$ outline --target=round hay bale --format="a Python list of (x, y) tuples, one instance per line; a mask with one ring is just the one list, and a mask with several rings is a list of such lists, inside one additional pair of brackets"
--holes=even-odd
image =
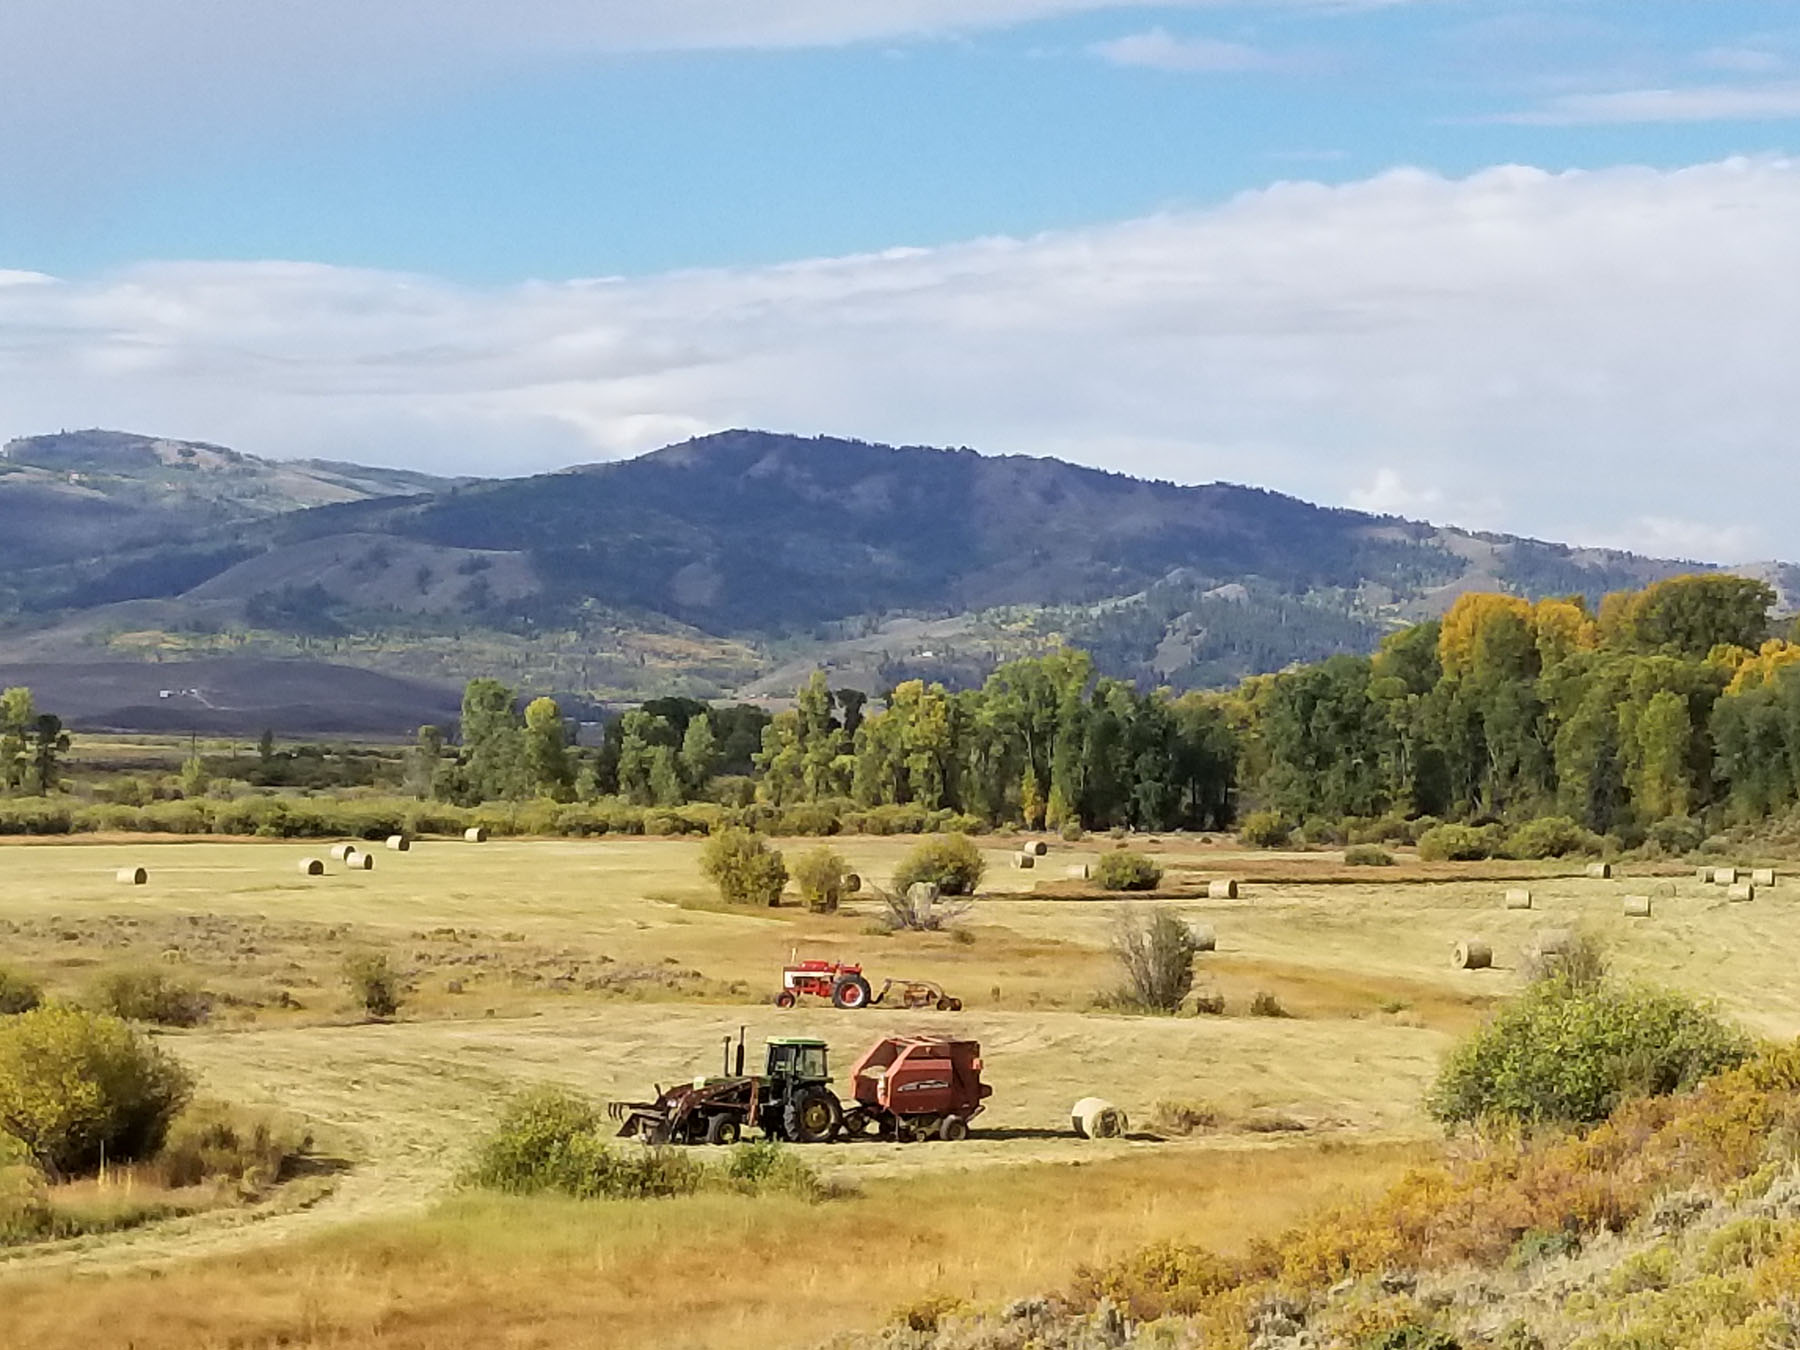
[(1540, 957), (1565, 954), (1574, 946), (1575, 936), (1572, 930), (1565, 928), (1539, 930), (1535, 938), (1533, 948), (1536, 955)]
[(1759, 887), (1776, 885), (1776, 874), (1774, 869), (1765, 868), (1763, 869), (1754, 869), (1751, 874), (1751, 884)]
[(1045, 840), (1035, 839), (1026, 842), (1023, 846), (1023, 851), (1037, 857), (1047, 856), (1048, 846)]
[(1034, 867), (1037, 856), (1028, 851), (1020, 851), (1013, 854), (1011, 861), (1013, 868), (1021, 870), (1029, 870)]
[(1609, 879), (1613, 876), (1611, 863), (1599, 862), (1586, 865), (1586, 876), (1591, 879)]
[(1209, 925), (1195, 925), (1191, 927), (1196, 951), (1207, 952), (1216, 951), (1216, 934), (1214, 928)]
[(1478, 940), (1467, 940), (1456, 944), (1453, 953), (1453, 964), (1456, 969), (1470, 970), (1491, 968), (1493, 959), (1491, 945)]
[(1233, 879), (1219, 879), (1208, 882), (1207, 895), (1208, 899), (1238, 899), (1238, 882)]
[(466, 842), (479, 844), (488, 841), (488, 831), (485, 827), (475, 826), (465, 829), (463, 837)]
[(405, 834), (395, 834), (387, 837), (386, 842), (386, 848), (391, 851), (402, 852), (409, 851), (411, 846), (410, 837)]
[(1068, 866), (1065, 870), (1066, 878), (1073, 880), (1090, 880), (1092, 870), (1090, 864), (1082, 863)]
[(147, 884), (148, 878), (147, 869), (139, 866), (119, 868), (116, 873), (116, 881), (121, 884), (139, 886)]
[(1506, 890), (1504, 898), (1504, 908), (1511, 910), (1531, 910), (1533, 902), (1531, 890), (1522, 888), (1515, 888)]
[(1647, 895), (1626, 895), (1623, 901), (1623, 912), (1626, 917), (1639, 917), (1646, 918), (1652, 916), (1652, 904), (1651, 897)]
[(1731, 886), (1738, 884), (1738, 870), (1734, 867), (1715, 867), (1712, 871), (1710, 879), (1713, 884)]
[(1115, 1138), (1123, 1136), (1130, 1127), (1125, 1112), (1106, 1100), (1095, 1097), (1086, 1097), (1077, 1102), (1071, 1110), (1071, 1125), (1078, 1136), (1090, 1139)]
[(356, 852), (356, 844), (347, 842), (341, 842), (330, 846), (329, 857), (334, 861), (342, 861), (351, 853)]
[(1699, 882), (1708, 883), (1712, 880), (1712, 869), (1709, 867), (1701, 867), (1697, 869), (1696, 878)]
[(907, 901), (916, 911), (927, 910), (941, 899), (941, 890), (937, 884), (926, 881), (918, 881), (908, 887), (906, 894)]
[(860, 892), (862, 885), (862, 877), (854, 872), (845, 874), (842, 880), (842, 891), (846, 894), (854, 894)]
[(308, 857), (301, 860), (298, 865), (298, 869), (303, 876), (322, 876), (325, 872), (325, 863), (322, 859)]
[(343, 862), (348, 870), (372, 871), (374, 866), (374, 859), (372, 854), (366, 851), (352, 850), (344, 857)]
[(1753, 884), (1747, 883), (1739, 883), (1729, 887), (1727, 893), (1727, 900), (1734, 902), (1745, 902), (1755, 900), (1755, 888)]

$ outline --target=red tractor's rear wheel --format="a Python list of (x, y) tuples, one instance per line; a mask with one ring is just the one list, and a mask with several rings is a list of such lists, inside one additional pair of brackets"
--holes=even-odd
[(832, 1003), (840, 1009), (857, 1009), (867, 1006), (871, 998), (871, 988), (867, 981), (859, 975), (842, 977), (834, 987), (832, 993)]
[(774, 997), (775, 1006), (785, 1009), (794, 1007), (797, 1001), (794, 992), (784, 989)]

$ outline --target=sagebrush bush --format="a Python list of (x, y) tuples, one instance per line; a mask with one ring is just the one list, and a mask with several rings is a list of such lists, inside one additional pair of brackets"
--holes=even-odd
[(700, 865), (703, 874), (715, 884), (724, 900), (729, 903), (777, 906), (789, 876), (782, 855), (761, 836), (739, 827), (726, 827), (711, 835), (702, 849)]
[(1500, 844), (1498, 827), (1477, 827), (1459, 824), (1440, 824), (1427, 829), (1418, 837), (1417, 844), (1420, 859), (1426, 861), (1470, 861), (1486, 859), (1493, 856)]
[(35, 982), (16, 972), (0, 967), (0, 1017), (30, 1011), (42, 1002), (42, 988)]
[(202, 1024), (210, 1014), (212, 1003), (210, 995), (190, 984), (173, 979), (161, 971), (139, 969), (115, 971), (101, 976), (90, 987), (86, 1002), (97, 1010), (126, 1020), (175, 1027), (192, 1027)]
[(1535, 860), (1579, 854), (1594, 854), (1600, 852), (1602, 844), (1600, 837), (1568, 817), (1549, 816), (1533, 819), (1513, 830), (1506, 838), (1503, 851), (1511, 858)]
[(1288, 822), (1278, 811), (1264, 810), (1250, 813), (1240, 823), (1238, 831), (1239, 842), (1247, 846), (1268, 849), (1285, 848), (1291, 841), (1292, 829)]
[(1125, 978), (1123, 1001), (1148, 1011), (1171, 1013), (1179, 1009), (1194, 985), (1193, 963), (1199, 948), (1189, 925), (1167, 910), (1157, 909), (1148, 918), (1133, 906), (1119, 916), (1112, 930), (1111, 947)]
[(1430, 1114), (1444, 1124), (1585, 1124), (1605, 1119), (1627, 1095), (1664, 1095), (1691, 1086), (1712, 1073), (1740, 1064), (1750, 1056), (1754, 1045), (1744, 1033), (1724, 1022), (1713, 1009), (1682, 994), (1603, 980), (1584, 983), (1553, 976), (1538, 981), (1452, 1050), (1425, 1103)]
[(793, 880), (808, 909), (817, 913), (835, 912), (839, 908), (844, 891), (845, 879), (849, 869), (846, 860), (832, 848), (822, 846), (806, 852), (797, 860), (792, 871)]
[(48, 1004), (0, 1021), (0, 1130), (23, 1142), (42, 1165), (58, 1174), (75, 1174), (94, 1169), (102, 1159), (124, 1161), (145, 1159), (161, 1145), (170, 1122), (189, 1099), (192, 1081), (186, 1070), (119, 1018), (57, 1004)]
[(1276, 995), (1268, 991), (1260, 991), (1253, 996), (1248, 1008), (1249, 1015), (1257, 1017), (1286, 1018), (1291, 1015)]
[(1130, 851), (1115, 851), (1101, 855), (1093, 869), (1095, 883), (1102, 889), (1121, 892), (1154, 890), (1161, 882), (1164, 872), (1158, 864), (1146, 856)]
[(943, 896), (967, 896), (975, 893), (984, 875), (985, 863), (978, 849), (965, 834), (950, 834), (944, 836), (923, 840), (910, 851), (894, 873), (893, 887), (903, 893), (919, 881), (935, 885)]
[(243, 1196), (256, 1196), (278, 1183), (292, 1163), (312, 1147), (312, 1138), (298, 1122), (278, 1112), (236, 1106), (216, 1101), (197, 1101), (188, 1105), (170, 1124), (164, 1142), (154, 1161), (163, 1184), (172, 1188), (194, 1186), (210, 1180), (234, 1183)]
[(343, 968), (344, 976), (356, 1004), (371, 1018), (384, 1019), (394, 1017), (400, 1010), (403, 999), (401, 980), (384, 952), (354, 952), (345, 957)]
[(1360, 844), (1352, 846), (1345, 851), (1345, 863), (1350, 866), (1392, 866), (1395, 862), (1394, 855), (1376, 844)]
[(1689, 817), (1681, 816), (1664, 818), (1651, 824), (1646, 832), (1647, 842), (1664, 855), (1671, 856), (1682, 856), (1698, 848), (1705, 837), (1705, 830), (1701, 823)]
[(493, 1131), (481, 1141), (462, 1177), (465, 1185), (515, 1194), (558, 1193), (581, 1199), (642, 1199), (689, 1195), (703, 1188), (750, 1194), (788, 1194), (811, 1200), (827, 1198), (832, 1192), (807, 1163), (776, 1142), (766, 1141), (735, 1146), (717, 1163), (678, 1147), (618, 1146), (608, 1125), (591, 1101), (566, 1089), (547, 1085), (522, 1092), (509, 1101)]

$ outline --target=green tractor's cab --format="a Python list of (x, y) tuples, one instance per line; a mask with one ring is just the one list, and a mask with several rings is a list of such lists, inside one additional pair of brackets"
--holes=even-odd
[(827, 1044), (816, 1038), (771, 1038), (766, 1042), (767, 1056), (765, 1076), (771, 1080), (782, 1080), (795, 1084), (825, 1084), (831, 1080), (827, 1064)]

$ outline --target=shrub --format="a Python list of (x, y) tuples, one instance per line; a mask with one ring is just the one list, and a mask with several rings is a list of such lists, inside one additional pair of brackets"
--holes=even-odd
[(1426, 1100), (1427, 1110), (1442, 1123), (1589, 1124), (1605, 1118), (1627, 1094), (1660, 1095), (1691, 1087), (1709, 1074), (1742, 1063), (1751, 1054), (1751, 1041), (1708, 1007), (1677, 993), (1600, 981), (1585, 984), (1556, 977), (1539, 980), (1453, 1050)]
[(1085, 832), (1078, 820), (1069, 820), (1064, 823), (1059, 832), (1061, 838), (1066, 842), (1078, 842), (1085, 837)]
[(984, 874), (985, 864), (978, 849), (965, 834), (952, 834), (924, 840), (911, 850), (893, 875), (893, 887), (903, 893), (916, 883), (926, 882), (936, 886), (944, 896), (965, 896), (974, 894)]
[(1577, 853), (1598, 853), (1602, 847), (1599, 837), (1572, 819), (1565, 817), (1540, 817), (1518, 827), (1506, 838), (1504, 850), (1512, 858), (1532, 860), (1566, 856)]
[(1277, 849), (1285, 847), (1290, 843), (1291, 829), (1288, 823), (1279, 812), (1265, 810), (1254, 812), (1245, 817), (1239, 826), (1238, 835), (1239, 842), (1247, 846), (1268, 849)]
[(578, 1198), (644, 1198), (691, 1194), (699, 1188), (703, 1168), (679, 1149), (627, 1147), (616, 1151), (608, 1145), (606, 1123), (588, 1100), (561, 1088), (541, 1087), (519, 1094), (508, 1103), (495, 1129), (480, 1144), (464, 1179), (468, 1185), (515, 1194), (552, 1191)]
[(1497, 849), (1497, 827), (1476, 827), (1458, 824), (1440, 824), (1428, 829), (1417, 840), (1419, 856), (1424, 861), (1469, 861), (1490, 858)]
[(392, 967), (386, 954), (375, 952), (357, 952), (345, 957), (343, 973), (355, 1001), (370, 1018), (385, 1019), (395, 1016), (401, 1007), (402, 993), (399, 977)]
[(1688, 817), (1665, 817), (1651, 824), (1647, 832), (1648, 842), (1665, 855), (1684, 855), (1698, 848), (1705, 837), (1704, 827), (1697, 821)]
[(1375, 844), (1362, 844), (1349, 847), (1345, 853), (1345, 864), (1352, 866), (1392, 866), (1395, 862), (1394, 856), (1385, 849)]
[(97, 1010), (127, 1020), (176, 1027), (194, 1027), (205, 1021), (211, 1010), (211, 996), (191, 985), (174, 980), (156, 970), (123, 970), (102, 976), (91, 987), (87, 1002)]
[(120, 1019), (53, 1003), (0, 1022), (0, 1130), (22, 1141), (43, 1165), (58, 1174), (76, 1173), (96, 1167), (102, 1159), (126, 1161), (148, 1157), (161, 1143), (170, 1122), (188, 1099), (192, 1081), (184, 1069)]
[(238, 1107), (211, 1101), (192, 1103), (170, 1124), (164, 1145), (155, 1160), (163, 1185), (173, 1188), (197, 1185), (206, 1181), (221, 1180), (234, 1183), (243, 1195), (256, 1196), (279, 1182), (292, 1161), (311, 1148), (312, 1139), (297, 1122), (274, 1112)]
[(1095, 866), (1093, 875), (1098, 886), (1108, 891), (1153, 891), (1162, 881), (1163, 871), (1159, 865), (1143, 855), (1129, 851), (1116, 851), (1102, 855)]
[(1291, 1016), (1277, 996), (1268, 991), (1259, 991), (1250, 1002), (1248, 1010), (1250, 1016), (1274, 1018), (1286, 1018)]
[(722, 1170), (724, 1183), (731, 1189), (748, 1194), (785, 1194), (808, 1200), (825, 1199), (831, 1194), (831, 1189), (806, 1160), (791, 1149), (773, 1140), (764, 1140), (738, 1145), (730, 1150)]
[(1166, 910), (1156, 910), (1148, 920), (1135, 907), (1120, 915), (1114, 926), (1110, 945), (1125, 975), (1124, 1001), (1144, 1009), (1168, 1014), (1178, 1010), (1192, 988), (1197, 945), (1190, 926)]
[(1309, 846), (1326, 847), (1341, 844), (1347, 842), (1347, 837), (1338, 824), (1321, 817), (1311, 817), (1304, 822), (1299, 831), (1302, 841)]
[(780, 854), (760, 835), (738, 827), (727, 827), (710, 836), (702, 849), (700, 865), (703, 874), (717, 886), (722, 898), (729, 903), (777, 906), (789, 875)]
[(24, 1013), (36, 1008), (42, 1002), (42, 988), (23, 975), (0, 967), (0, 1016)]
[(793, 870), (793, 878), (804, 902), (811, 911), (818, 913), (835, 912), (840, 906), (848, 866), (845, 859), (830, 847), (820, 846), (800, 856)]
[(877, 891), (884, 906), (881, 931), (890, 934), (897, 931), (941, 932), (970, 910), (970, 903), (966, 901), (946, 903), (937, 888), (929, 883), (916, 883), (905, 892)]

